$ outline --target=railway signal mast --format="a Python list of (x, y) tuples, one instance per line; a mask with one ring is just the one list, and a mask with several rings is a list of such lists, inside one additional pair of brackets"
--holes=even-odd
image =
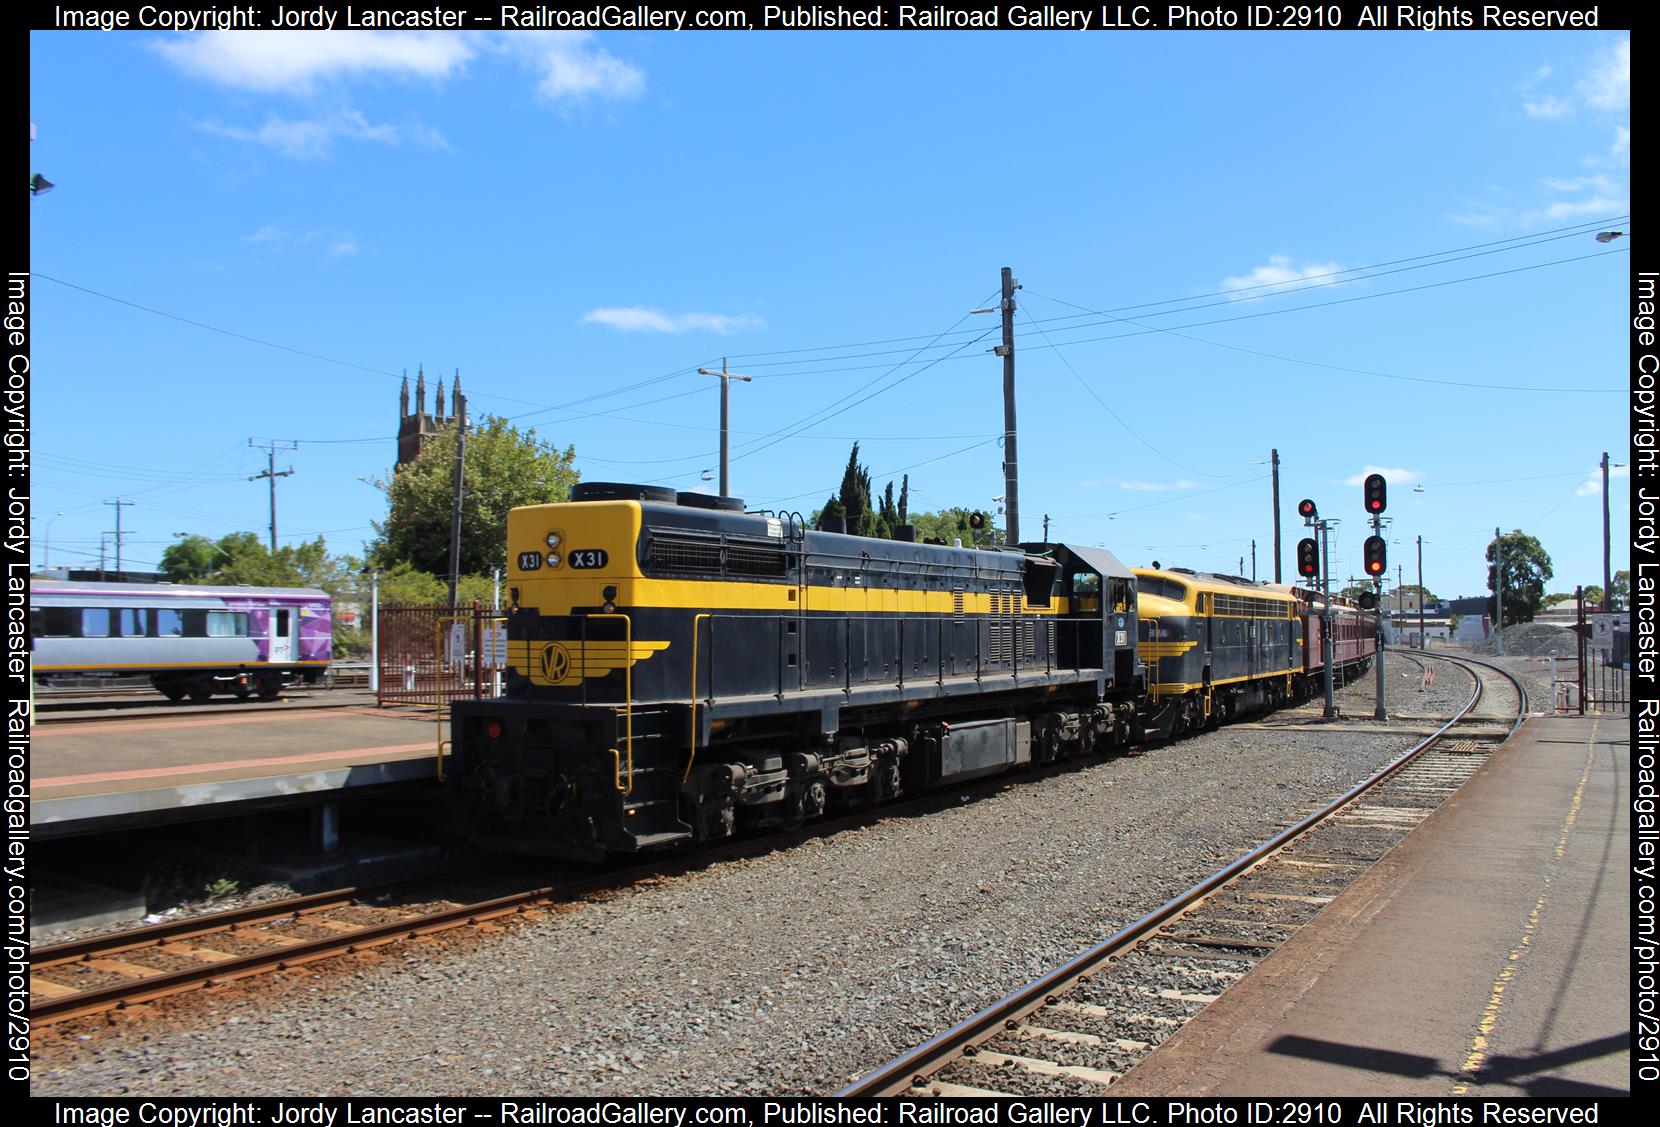
[[(1382, 514), (1386, 508), (1386, 480), (1381, 473), (1373, 473), (1366, 477), (1363, 484), (1363, 501), (1365, 510), (1371, 517), (1373, 533), (1364, 543), (1364, 566), (1366, 574), (1373, 579), (1380, 606), (1384, 575), (1387, 569), (1387, 546), (1382, 534)], [(1388, 718), (1385, 698), (1386, 684), (1384, 668), (1384, 639), (1382, 629), (1382, 615), (1379, 611), (1376, 640), (1376, 704), (1374, 718), (1385, 722)], [(1423, 597), (1420, 586), (1419, 599)]]
[(1333, 676), (1333, 653), (1331, 637), (1331, 616), (1329, 582), (1329, 548), (1328, 531), (1329, 525), (1338, 522), (1319, 519), (1316, 503), (1311, 499), (1304, 499), (1298, 503), (1297, 510), (1307, 526), (1314, 528), (1320, 537), (1318, 545), (1313, 538), (1304, 538), (1298, 545), (1298, 573), (1305, 578), (1318, 578), (1322, 597), (1322, 654), (1324, 666), (1324, 703), (1323, 718), (1328, 720), (1336, 718)]

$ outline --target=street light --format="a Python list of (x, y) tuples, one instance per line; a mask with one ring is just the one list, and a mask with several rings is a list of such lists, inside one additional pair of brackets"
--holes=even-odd
[(1599, 232), (1595, 237), (1596, 241), (1606, 244), (1611, 242), (1618, 238), (1625, 236), (1626, 232), (1615, 230)]

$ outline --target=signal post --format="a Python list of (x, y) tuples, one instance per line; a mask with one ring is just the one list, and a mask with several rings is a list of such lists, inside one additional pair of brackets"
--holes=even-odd
[[(1364, 565), (1367, 575), (1373, 578), (1379, 611), (1376, 633), (1376, 704), (1374, 718), (1385, 722), (1388, 718), (1385, 698), (1386, 684), (1384, 665), (1384, 638), (1382, 628), (1381, 597), (1384, 574), (1386, 570), (1386, 542), (1381, 535), (1382, 526), (1381, 515), (1386, 507), (1386, 481), (1382, 474), (1373, 473), (1366, 478), (1363, 485), (1364, 507), (1372, 519), (1373, 535), (1367, 538), (1364, 547)], [(1420, 585), (1419, 598), (1422, 606), (1423, 591)]]
[(1298, 514), (1304, 518), (1306, 525), (1316, 529), (1320, 537), (1319, 543), (1311, 538), (1303, 538), (1298, 545), (1298, 572), (1304, 578), (1318, 578), (1322, 596), (1322, 655), (1324, 663), (1324, 703), (1323, 718), (1327, 720), (1335, 719), (1337, 715), (1334, 700), (1333, 659), (1329, 581), (1328, 521), (1319, 519), (1316, 503), (1309, 498), (1298, 503)]

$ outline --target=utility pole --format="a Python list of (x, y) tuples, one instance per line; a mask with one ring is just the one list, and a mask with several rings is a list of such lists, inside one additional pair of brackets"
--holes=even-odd
[(1427, 649), (1427, 637), (1425, 625), (1425, 598), (1422, 565), (1422, 538), (1421, 533), (1417, 538), (1417, 543), (1419, 618), (1419, 640), (1420, 648)]
[(1610, 464), (1608, 452), (1603, 452), (1601, 462), (1603, 510), (1603, 576), (1604, 580), (1601, 610), (1606, 613), (1611, 607), (1610, 534), (1609, 488)]
[(720, 415), (720, 466), (719, 491), (722, 496), (730, 496), (729, 467), (729, 388), (731, 380), (735, 379), (751, 383), (752, 377), (748, 375), (730, 373), (727, 369), (727, 358), (723, 357), (721, 370), (717, 371), (703, 368), (698, 369), (698, 374), (718, 376), (721, 380)]
[[(122, 530), (122, 508), (134, 505), (136, 503), (118, 498), (104, 503), (115, 508), (115, 569), (118, 575), (122, 572), (122, 561), (121, 556), (123, 535)], [(101, 578), (104, 565), (101, 546), (100, 566)]]
[(1281, 581), (1281, 540), (1279, 486), (1279, 458), (1276, 448), (1271, 450), (1272, 495), (1274, 548), (1274, 582), (1278, 585)]
[(1012, 276), (1012, 268), (1004, 267), (1001, 272), (1002, 345), (993, 350), (1003, 358), (1003, 386), (1005, 425), (1003, 455), (1007, 542), (1011, 545), (1019, 544), (1018, 467), (1016, 429), (1014, 318), (1016, 307), (1014, 292), (1019, 286)]
[(1502, 590), (1503, 586), (1502, 569), (1502, 542), (1500, 529), (1495, 527), (1495, 556), (1494, 584), (1495, 592), (1495, 654), (1502, 657)]
[(1257, 560), (1256, 555), (1256, 540), (1252, 537), (1251, 544), (1251, 580), (1256, 583)]
[(1043, 539), (1045, 543), (1049, 543), (1049, 530), (1050, 516), (1046, 512), (1043, 517)]
[(466, 401), (464, 396), (457, 395), (452, 405), (457, 430), (454, 469), (452, 485), (452, 521), (449, 558), (449, 602), (452, 609), (457, 605), (457, 589), (459, 573), (460, 535), (462, 510), (464, 470), (464, 448), (467, 429)]
[(279, 450), (296, 450), (299, 443), (271, 440), (261, 443), (250, 437), (249, 442), (250, 447), (266, 449), (268, 454), (268, 467), (266, 471), (249, 477), (249, 481), (269, 480), (270, 494), (270, 550), (274, 555), (277, 550), (276, 481), (278, 477), (293, 475), (294, 471), (292, 465), (285, 471), (277, 472), (274, 467), (275, 453)]

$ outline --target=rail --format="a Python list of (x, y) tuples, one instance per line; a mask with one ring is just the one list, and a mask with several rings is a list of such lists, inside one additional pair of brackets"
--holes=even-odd
[[(1363, 794), (1401, 771), (1435, 744), (1476, 707), (1484, 691), (1480, 675), (1472, 674), (1475, 684), (1471, 697), (1444, 725), (1377, 772), (1342, 795), (1070, 961), (838, 1091), (840, 1097), (900, 1095), (967, 1048), (1039, 1009), (1053, 996), (1102, 963), (1111, 958), (1347, 806)], [(1518, 718), (1505, 737), (1513, 735), (1527, 714), (1525, 687), (1508, 672), (1483, 662), (1471, 662), (1496, 671), (1511, 681), (1519, 695)]]

